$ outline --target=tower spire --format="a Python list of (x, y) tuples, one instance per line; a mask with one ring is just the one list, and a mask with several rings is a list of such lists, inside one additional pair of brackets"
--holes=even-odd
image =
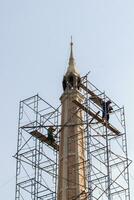
[(71, 46), (70, 55), (69, 62), (73, 59), (74, 61), (73, 54), (73, 44), (72, 37), (71, 35), (71, 39), (70, 48)]
[(76, 67), (75, 60), (73, 54), (73, 46), (72, 35), (71, 37), (70, 50), (69, 64), (66, 74), (67, 75), (71, 73), (79, 75), (79, 73)]
[(70, 54), (69, 63), (69, 67), (71, 64), (74, 68), (75, 64), (75, 63), (73, 55), (73, 46), (72, 35), (71, 37), (70, 50)]

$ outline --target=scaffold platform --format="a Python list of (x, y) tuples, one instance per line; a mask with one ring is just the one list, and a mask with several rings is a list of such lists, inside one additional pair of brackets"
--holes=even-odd
[(99, 116), (95, 114), (97, 113), (94, 113), (90, 110), (88, 109), (83, 105), (77, 101), (75, 100), (72, 101), (84, 111), (89, 114), (89, 115), (93, 117), (93, 119), (97, 119), (96, 120), (107, 128), (114, 133), (114, 134), (119, 135), (120, 133), (117, 129), (107, 122), (106, 122)]
[(40, 131), (36, 130), (29, 133), (31, 134), (31, 135), (36, 138), (42, 142), (44, 142), (51, 146), (53, 148), (57, 151), (59, 151), (59, 145), (56, 144), (54, 140), (53, 142), (48, 139), (49, 138), (39, 132)]

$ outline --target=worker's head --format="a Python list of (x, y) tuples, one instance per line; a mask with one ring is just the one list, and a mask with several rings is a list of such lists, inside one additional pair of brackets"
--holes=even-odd
[(108, 105), (112, 103), (109, 99), (107, 102)]
[(53, 132), (55, 129), (53, 126), (50, 126), (48, 129), (48, 130)]

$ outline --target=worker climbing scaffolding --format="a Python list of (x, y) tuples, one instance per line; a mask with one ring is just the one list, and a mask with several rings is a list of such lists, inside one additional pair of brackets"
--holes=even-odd
[(56, 129), (52, 126), (50, 126), (47, 131), (48, 139), (52, 145), (53, 142), (55, 142), (54, 135), (53, 134), (55, 130)]
[(111, 102), (109, 99), (107, 102), (103, 101), (102, 104), (102, 116), (103, 120), (108, 122), (109, 120), (109, 113), (112, 113), (110, 112), (114, 109), (110, 106)]

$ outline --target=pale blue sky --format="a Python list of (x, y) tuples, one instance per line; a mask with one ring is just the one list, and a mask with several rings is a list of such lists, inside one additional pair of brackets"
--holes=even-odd
[[(82, 75), (86, 74), (91, 69), (90, 79), (96, 86), (107, 93), (120, 106), (125, 105), (126, 111), (126, 115), (128, 142), (128, 149), (129, 157), (134, 161), (134, 133), (133, 129), (134, 95), (134, 1), (132, 0), (40, 0), (0, 0), (0, 90), (1, 94), (0, 103), (0, 123), (1, 121), (0, 135), (0, 199), (5, 200), (13, 200), (15, 188), (15, 161), (11, 156), (16, 153), (17, 132), (18, 110), (19, 101), (35, 94), (39, 93), (41, 97), (48, 101), (56, 107), (59, 103), (59, 97), (62, 92), (61, 81), (67, 67), (68, 61), (70, 36), (73, 35), (74, 45), (74, 52), (78, 68)], [(131, 192), (134, 197), (134, 164), (132, 164), (130, 170), (130, 180)]]

